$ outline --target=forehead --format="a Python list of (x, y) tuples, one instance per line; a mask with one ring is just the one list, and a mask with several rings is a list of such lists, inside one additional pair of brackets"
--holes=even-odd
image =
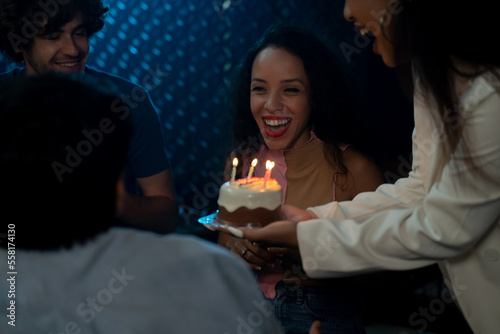
[[(388, 6), (391, 1), (387, 0), (347, 0), (345, 3), (345, 8), (350, 14), (359, 15), (369, 15), (373, 17), (378, 17), (380, 11), (384, 10)], [(397, 3), (399, 4), (402, 0), (397, 0), (393, 3)]]
[(254, 61), (252, 68), (252, 72), (256, 72), (272, 70), (274, 72), (280, 71), (290, 73), (290, 74), (305, 76), (305, 71), (302, 59), (284, 48), (280, 47), (267, 47), (258, 53)]

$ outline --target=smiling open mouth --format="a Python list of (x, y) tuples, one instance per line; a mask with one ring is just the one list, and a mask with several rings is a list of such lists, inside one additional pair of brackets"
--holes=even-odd
[(82, 60), (80, 59), (74, 59), (76, 60), (57, 61), (53, 63), (55, 65), (60, 67), (62, 69), (60, 70), (73, 71), (80, 71), (82, 67), (81, 64)]
[(266, 133), (269, 137), (275, 138), (283, 136), (286, 132), (290, 126), (291, 122), (291, 119), (287, 118), (263, 118), (264, 125), (264, 129)]
[(79, 62), (72, 62), (70, 63), (57, 63), (57, 65), (65, 67), (73, 67), (79, 65)]

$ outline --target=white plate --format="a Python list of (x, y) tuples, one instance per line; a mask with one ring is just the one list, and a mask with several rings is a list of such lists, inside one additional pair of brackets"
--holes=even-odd
[(228, 225), (227, 224), (224, 226), (222, 221), (220, 221), (217, 217), (217, 212), (212, 214), (202, 217), (198, 219), (198, 222), (203, 225), (207, 228), (213, 231), (215, 231), (214, 227), (225, 227)]
[[(199, 217), (198, 222), (203, 225), (208, 229), (214, 231), (226, 230), (227, 231), (234, 236), (241, 238), (243, 237), (243, 232), (235, 227), (231, 226), (233, 224), (223, 220), (218, 219), (217, 215), (218, 211), (214, 213), (200, 218)], [(241, 223), (236, 225), (239, 227), (248, 227), (252, 228), (261, 225), (257, 223)]]

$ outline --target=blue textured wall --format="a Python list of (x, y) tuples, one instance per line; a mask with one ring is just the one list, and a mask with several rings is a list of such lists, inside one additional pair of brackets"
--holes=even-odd
[[(91, 45), (90, 65), (124, 77), (149, 88), (152, 99), (158, 108), (165, 135), (166, 144), (172, 163), (172, 170), (180, 205), (181, 223), (195, 227), (197, 218), (216, 210), (216, 200), (227, 151), (227, 137), (232, 130), (223, 112), (225, 91), (228, 85), (228, 77), (248, 48), (271, 23), (289, 21), (315, 28), (329, 38), (343, 63), (345, 72), (357, 80), (357, 94), (368, 101), (369, 108), (360, 114), (360, 120), (371, 127), (362, 130), (373, 137), (372, 143), (375, 149), (384, 148), (374, 153), (384, 161), (408, 160), (411, 130), (411, 110), (404, 102), (396, 84), (395, 73), (384, 67), (378, 57), (371, 55), (371, 46), (361, 41), (352, 24), (345, 21), (342, 15), (343, 1), (282, 1), (246, 0), (226, 1), (108, 0), (110, 10), (105, 28), (93, 38)], [(13, 65), (0, 59), (0, 71), (6, 70)], [(157, 80), (148, 79), (151, 73), (157, 73)]]

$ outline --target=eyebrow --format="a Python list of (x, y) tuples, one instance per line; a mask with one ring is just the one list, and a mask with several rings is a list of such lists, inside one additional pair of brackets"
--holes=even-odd
[[(305, 86), (307, 85), (303, 82), (303, 80), (297, 78), (293, 78), (291, 79), (287, 79), (279, 81), (282, 83), (287, 83), (298, 82)], [(267, 81), (259, 78), (254, 78), (250, 81), (254, 82), (255, 81), (260, 82), (267, 83)]]
[[(62, 27), (57, 27), (59, 28), (49, 30), (45, 29), (43, 29), (41, 33), (38, 35), (41, 36), (41, 37), (56, 33), (61, 33), (63, 32)], [(71, 33), (73, 33), (81, 29), (85, 29), (85, 24), (83, 23), (79, 25), (72, 29)]]

